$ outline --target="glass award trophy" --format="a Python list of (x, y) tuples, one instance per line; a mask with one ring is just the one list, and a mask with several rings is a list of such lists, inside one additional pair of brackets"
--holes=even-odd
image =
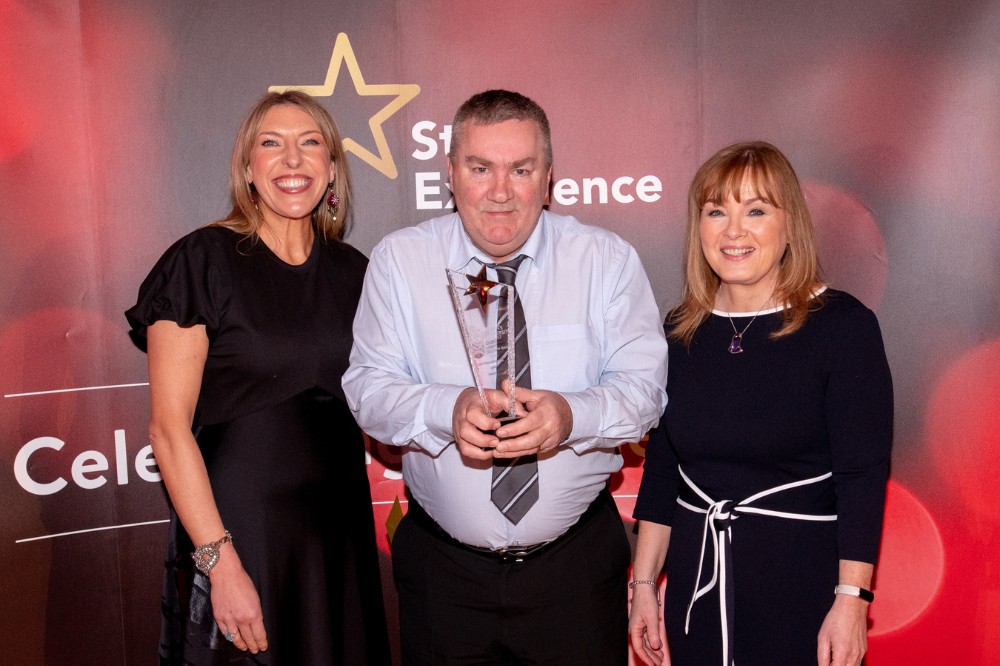
[[(486, 413), (503, 421), (516, 420), (515, 379), (515, 337), (514, 304), (517, 297), (515, 286), (488, 280), (484, 265), (477, 275), (471, 275), (446, 269), (450, 293), (475, 383)], [(485, 393), (486, 389), (502, 389), (507, 397), (504, 411), (496, 414), (490, 407)]]

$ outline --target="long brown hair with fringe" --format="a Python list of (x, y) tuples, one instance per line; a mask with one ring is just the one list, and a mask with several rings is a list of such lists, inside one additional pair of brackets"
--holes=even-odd
[(312, 214), (314, 231), (325, 240), (342, 240), (345, 230), (345, 223), (350, 211), (351, 201), (350, 175), (341, 137), (334, 120), (322, 105), (309, 95), (299, 91), (288, 91), (282, 93), (270, 92), (258, 100), (246, 116), (238, 129), (231, 157), (230, 178), (231, 195), (234, 203), (232, 210), (227, 216), (212, 225), (226, 227), (255, 240), (263, 223), (263, 216), (253, 201), (251, 187), (247, 181), (246, 172), (252, 150), (265, 115), (273, 107), (285, 105), (297, 107), (312, 117), (318, 126), (336, 169), (333, 190), (340, 198), (336, 220), (326, 204), (326, 194), (322, 198)]
[(773, 301), (785, 305), (782, 328), (772, 334), (772, 339), (785, 336), (801, 328), (812, 310), (822, 304), (816, 293), (823, 285), (819, 278), (819, 269), (812, 222), (799, 181), (788, 159), (773, 145), (760, 140), (731, 145), (719, 151), (703, 164), (695, 175), (688, 192), (688, 221), (685, 238), (684, 280), (681, 303), (672, 311), (669, 320), (673, 327), (669, 337), (689, 346), (695, 332), (711, 313), (721, 281), (708, 263), (702, 249), (699, 228), (702, 208), (708, 202), (723, 202), (730, 198), (739, 201), (744, 184), (748, 183), (758, 198), (784, 211), (788, 245), (780, 261), (778, 281)]

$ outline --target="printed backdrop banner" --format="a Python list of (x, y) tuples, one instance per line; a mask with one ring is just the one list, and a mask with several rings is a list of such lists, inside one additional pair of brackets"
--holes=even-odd
[[(540, 102), (551, 119), (555, 158), (551, 209), (615, 230), (638, 248), (664, 314), (679, 298), (686, 187), (697, 166), (718, 148), (738, 140), (765, 138), (786, 151), (803, 181), (816, 222), (824, 274), (834, 286), (854, 293), (879, 315), (896, 384), (896, 435), (876, 602), (871, 608), (870, 664), (989, 663), (1000, 650), (1000, 575), (992, 553), (1000, 486), (995, 480), (1000, 439), (1000, 283), (996, 259), (1000, 246), (1000, 2), (895, 0), (824, 3), (706, 0), (569, 1), (484, 3), (386, 0), (292, 1), (0, 0), (0, 187), (3, 279), (0, 283), (0, 502), (0, 635), (6, 664), (144, 664), (156, 659), (167, 507), (146, 434), (148, 411), (145, 358), (128, 340), (124, 317), (145, 274), (172, 240), (228, 212), (227, 167), (236, 126), (253, 101), (270, 88), (303, 86), (332, 112), (346, 138), (357, 206), (348, 240), (367, 254), (384, 234), (451, 209), (445, 166), (452, 114), (464, 98), (491, 87), (515, 88)], [(369, 471), (386, 583), (392, 580), (384, 523), (394, 499), (403, 495), (398, 450), (371, 441)], [(626, 519), (632, 512), (644, 448), (638, 443), (625, 448), (626, 465), (612, 489)], [(395, 627), (395, 595), (386, 584), (391, 626)]]

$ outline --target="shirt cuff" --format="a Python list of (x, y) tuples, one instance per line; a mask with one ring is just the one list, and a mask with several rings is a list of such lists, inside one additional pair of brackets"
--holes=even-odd
[[(570, 407), (573, 418), (573, 427), (566, 443), (579, 453), (594, 448), (593, 444), (597, 438), (594, 434), (600, 432), (600, 416), (597, 410), (589, 406), (585, 394), (577, 393), (561, 393), (562, 397), (566, 400)], [(581, 445), (578, 449), (576, 444)]]
[(430, 384), (427, 388), (420, 402), (414, 424), (414, 430), (407, 439), (415, 442), (430, 454), (436, 456), (454, 441), (453, 426), (453, 416), (455, 404), (464, 387), (444, 384)]

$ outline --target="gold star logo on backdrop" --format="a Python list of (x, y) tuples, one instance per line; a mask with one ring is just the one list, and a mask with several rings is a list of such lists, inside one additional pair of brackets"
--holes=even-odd
[(393, 96), (392, 100), (370, 118), (368, 123), (379, 154), (376, 155), (351, 138), (344, 137), (343, 142), (346, 151), (353, 153), (365, 162), (389, 178), (394, 179), (399, 175), (381, 125), (406, 104), (420, 93), (420, 87), (415, 84), (365, 84), (358, 62), (346, 33), (340, 33), (336, 40), (325, 81), (320, 85), (305, 85), (271, 86), (268, 91), (280, 92), (298, 90), (315, 97), (328, 96), (333, 94), (342, 63), (345, 63), (350, 74), (356, 93), (362, 96)]

